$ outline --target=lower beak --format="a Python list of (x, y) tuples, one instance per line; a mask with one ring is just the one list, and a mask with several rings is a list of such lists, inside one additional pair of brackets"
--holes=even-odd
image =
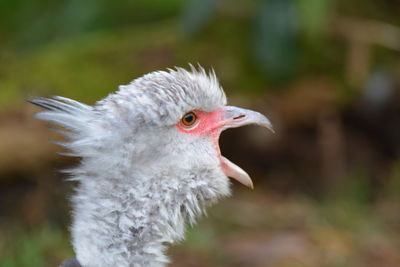
[[(234, 128), (253, 124), (261, 126), (266, 128), (273, 132), (274, 132), (271, 122), (263, 115), (257, 112), (236, 107), (230, 106), (223, 107), (224, 108), (221, 120), (222, 124), (221, 131), (230, 128)], [(226, 176), (230, 177), (236, 180), (244, 185), (249, 187), (253, 189), (253, 183), (249, 175), (241, 168), (224, 157), (221, 157), (221, 165), (222, 169)]]

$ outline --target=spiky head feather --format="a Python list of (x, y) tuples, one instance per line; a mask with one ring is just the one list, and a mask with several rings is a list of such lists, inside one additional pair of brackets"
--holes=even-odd
[(54, 97), (50, 99), (38, 98), (30, 101), (46, 110), (37, 114), (37, 118), (54, 123), (66, 129), (65, 134), (70, 141), (62, 144), (76, 156), (82, 157), (81, 164), (71, 171), (72, 179), (79, 181), (73, 200), (73, 222), (72, 229), (73, 245), (79, 261), (83, 266), (164, 266), (168, 261), (164, 253), (166, 243), (172, 243), (183, 238), (185, 222), (193, 223), (196, 217), (204, 211), (205, 206), (230, 193), (229, 183), (220, 167), (213, 141), (202, 136), (185, 135), (176, 130), (174, 126), (185, 112), (196, 109), (210, 111), (220, 108), (226, 104), (226, 97), (213, 72), (207, 74), (202, 67), (197, 70), (192, 67), (191, 72), (178, 67), (174, 70), (153, 72), (133, 81), (94, 105), (90, 106), (62, 97)]

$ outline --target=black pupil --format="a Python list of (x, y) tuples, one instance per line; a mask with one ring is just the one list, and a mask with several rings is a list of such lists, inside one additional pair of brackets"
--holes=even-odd
[(188, 124), (189, 123), (193, 122), (194, 118), (194, 115), (192, 114), (188, 114), (186, 115), (185, 116), (185, 120)]

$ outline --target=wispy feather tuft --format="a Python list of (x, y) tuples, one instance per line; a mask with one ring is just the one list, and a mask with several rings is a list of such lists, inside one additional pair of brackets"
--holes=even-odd
[(83, 142), (88, 135), (88, 131), (90, 126), (89, 123), (93, 117), (93, 107), (68, 98), (57, 96), (52, 97), (54, 98), (35, 98), (27, 100), (29, 102), (45, 110), (35, 114), (35, 117), (41, 120), (51, 122), (65, 129), (66, 130), (58, 129), (53, 129), (53, 130), (62, 134), (68, 138), (70, 142), (55, 142), (55, 143), (68, 149), (73, 150), (78, 144)]

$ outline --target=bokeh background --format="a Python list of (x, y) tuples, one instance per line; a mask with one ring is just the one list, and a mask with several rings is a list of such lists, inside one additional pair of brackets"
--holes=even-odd
[(400, 0), (138, 0), (132, 1), (82, 0), (0, 0), (0, 266), (55, 266), (73, 254), (69, 241), (70, 208), (67, 200), (75, 186), (56, 171), (77, 164), (78, 160), (56, 155), (61, 149), (48, 141), (61, 138), (48, 130), (49, 126), (33, 119), (32, 115), (37, 109), (24, 101), (29, 97), (61, 95), (92, 104), (133, 79), (153, 70), (199, 63), (208, 68), (214, 68), (232, 104), (257, 110), (269, 116), (276, 129), (276, 135), (255, 127), (231, 130), (223, 134), (221, 141), (222, 153), (250, 173), (255, 183), (255, 190), (251, 191), (234, 182), (234, 195), (209, 210), (209, 215), (188, 231), (186, 241), (168, 250), (175, 266), (356, 266), (400, 266)]

